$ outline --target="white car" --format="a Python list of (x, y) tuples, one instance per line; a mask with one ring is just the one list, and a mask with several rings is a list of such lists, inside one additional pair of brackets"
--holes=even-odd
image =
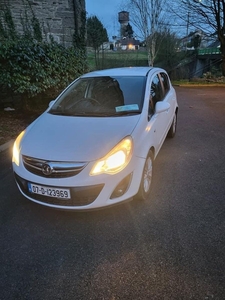
[(50, 102), (48, 109), (19, 135), (14, 143), (12, 160), (16, 183), (21, 193), (30, 200), (49, 207), (67, 210), (77, 210), (94, 209), (115, 204), (134, 197), (146, 200), (149, 196), (152, 181), (153, 163), (164, 141), (167, 136), (174, 137), (176, 130), (178, 107), (176, 93), (165, 70), (151, 67), (129, 67), (95, 71), (84, 75), (74, 81), (59, 95), (55, 101)]

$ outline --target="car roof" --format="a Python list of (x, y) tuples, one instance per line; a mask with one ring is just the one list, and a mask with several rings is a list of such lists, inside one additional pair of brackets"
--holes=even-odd
[(157, 69), (159, 68), (147, 67), (123, 67), (121, 68), (114, 68), (102, 70), (98, 70), (91, 72), (88, 73), (81, 76), (82, 78), (86, 77), (90, 77), (109, 76), (146, 76), (150, 70)]

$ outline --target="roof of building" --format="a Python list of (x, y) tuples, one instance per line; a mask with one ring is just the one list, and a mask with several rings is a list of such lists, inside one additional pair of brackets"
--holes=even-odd
[(133, 38), (125, 38), (127, 39), (122, 39), (121, 41), (121, 45), (130, 45), (128, 44), (136, 45), (140, 45), (140, 41)]

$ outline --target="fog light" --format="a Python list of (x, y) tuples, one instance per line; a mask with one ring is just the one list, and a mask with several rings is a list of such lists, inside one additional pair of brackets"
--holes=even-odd
[(110, 198), (111, 199), (117, 198), (120, 197), (125, 194), (125, 193), (128, 189), (129, 188), (132, 176), (132, 173), (130, 174), (123, 179), (116, 187), (113, 192)]

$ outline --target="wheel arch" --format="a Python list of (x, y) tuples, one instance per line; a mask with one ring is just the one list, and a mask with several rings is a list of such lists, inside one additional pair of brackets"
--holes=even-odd
[(146, 159), (149, 153), (150, 155), (150, 152), (153, 156), (153, 161), (155, 158), (155, 150), (154, 146), (151, 146), (147, 154)]

